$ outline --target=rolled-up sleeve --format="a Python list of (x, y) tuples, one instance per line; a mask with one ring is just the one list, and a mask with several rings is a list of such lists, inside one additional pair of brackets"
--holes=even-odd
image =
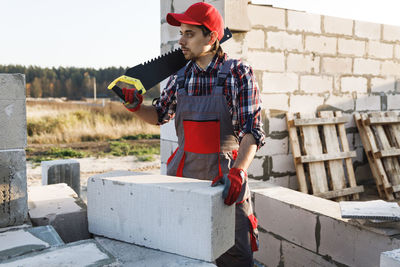
[(239, 128), (238, 131), (239, 143), (245, 135), (249, 133), (253, 135), (255, 139), (257, 145), (257, 149), (264, 145), (265, 141), (265, 134), (262, 127), (261, 108), (261, 102), (259, 89), (253, 73), (252, 68), (248, 65), (244, 64), (240, 64), (238, 67), (236, 85), (238, 88), (238, 94), (236, 98), (237, 103), (236, 108), (237, 115)]
[(161, 93), (160, 98), (156, 99), (155, 103), (153, 104), (156, 109), (158, 116), (158, 125), (161, 125), (168, 122), (173, 118), (174, 118), (176, 110), (176, 83), (177, 75), (172, 75), (169, 79), (166, 86), (162, 92)]

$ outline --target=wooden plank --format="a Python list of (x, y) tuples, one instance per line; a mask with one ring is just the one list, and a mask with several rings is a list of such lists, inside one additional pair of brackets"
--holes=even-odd
[(371, 150), (371, 146), (365, 129), (362, 123), (362, 117), (360, 113), (354, 113), (353, 116), (358, 129), (359, 134), (362, 142), (365, 153), (367, 156), (368, 161), (378, 190), (379, 197), (384, 198), (385, 196), (383, 189), (383, 185), (381, 177), (373, 158), (370, 154)]
[[(304, 150), (306, 155), (318, 155), (323, 153), (322, 148), (321, 142), (317, 126), (302, 126), (301, 129), (303, 140)], [(324, 192), (329, 191), (324, 163), (320, 162), (312, 162), (308, 164), (309, 166), (309, 172), (310, 178), (313, 194), (323, 193)], [(300, 113), (299, 115), (302, 119), (306, 119), (315, 118), (315, 115), (313, 114)]]
[(336, 198), (349, 195), (356, 194), (363, 192), (364, 190), (363, 186), (355, 186), (357, 187), (352, 187), (336, 190), (322, 193), (314, 194), (313, 195), (315, 196), (329, 199)]
[[(293, 117), (294, 117), (292, 113), (286, 113), (286, 117), (291, 148), (294, 159), (301, 156), (300, 146), (297, 133), (296, 127), (290, 126), (288, 122), (293, 121)], [(308, 191), (306, 179), (303, 164), (295, 162), (295, 165), (298, 183), (300, 192), (307, 193), (308, 193)]]
[(386, 124), (393, 124), (400, 123), (400, 117), (391, 116), (389, 117), (371, 117), (367, 119), (365, 123), (368, 125)]
[(394, 198), (391, 189), (391, 185), (386, 174), (382, 161), (379, 159), (374, 159), (371, 154), (373, 154), (379, 151), (375, 138), (370, 126), (364, 123), (368, 118), (367, 114), (360, 114), (360, 119), (356, 121), (360, 133), (363, 133), (364, 139), (363, 144), (364, 148), (368, 147), (367, 155), (370, 165), (372, 172), (375, 173), (374, 177), (376, 177), (377, 187), (379, 191), (379, 188), (383, 188), (387, 200), (393, 200)]
[(354, 151), (349, 151), (345, 152), (342, 152), (325, 154), (317, 155), (310, 155), (298, 157), (296, 158), (296, 162), (301, 163), (305, 163), (322, 161), (337, 160), (349, 158), (356, 157), (356, 152)]
[(322, 125), (326, 125), (343, 124), (348, 122), (348, 118), (344, 117), (334, 117), (330, 118), (319, 118), (299, 119), (294, 119), (294, 126), (311, 126)]
[[(331, 187), (334, 191), (346, 188), (346, 183), (345, 176), (342, 159), (337, 160), (332, 160), (328, 161), (328, 168), (331, 179)], [(340, 146), (338, 140), (338, 136), (335, 125), (323, 125), (323, 131), (325, 140), (326, 152), (329, 154), (335, 154), (341, 152)], [(333, 111), (321, 111), (318, 115), (322, 118), (333, 118)], [(338, 201), (346, 200), (343, 196), (337, 198)]]
[[(347, 169), (348, 180), (350, 187), (356, 187), (357, 185), (355, 176), (352, 162), (351, 158), (346, 158), (345, 161), (346, 171)], [(345, 128), (343, 124), (341, 124), (337, 126), (339, 135), (339, 138), (342, 145), (343, 153), (349, 152), (350, 150), (346, 133)], [(338, 118), (342, 116), (342, 112), (340, 111), (336, 111), (335, 114)], [(359, 194), (357, 193), (353, 195), (353, 200), (355, 200), (359, 199)], [(351, 151), (355, 153), (356, 155), (355, 151)]]
[(381, 150), (381, 151), (375, 153), (374, 156), (375, 158), (392, 157), (396, 156), (400, 156), (400, 149), (394, 148), (392, 148), (390, 149)]
[(400, 190), (400, 185), (395, 185), (392, 187), (393, 191), (394, 192), (399, 192)]

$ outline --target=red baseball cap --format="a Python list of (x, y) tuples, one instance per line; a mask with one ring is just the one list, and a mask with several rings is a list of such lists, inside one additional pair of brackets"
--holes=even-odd
[(169, 24), (175, 26), (180, 26), (181, 23), (193, 25), (203, 25), (212, 31), (216, 31), (218, 35), (218, 40), (221, 40), (224, 34), (224, 24), (223, 19), (221, 15), (215, 7), (210, 4), (201, 2), (191, 5), (183, 14), (177, 13), (168, 13), (166, 19)]

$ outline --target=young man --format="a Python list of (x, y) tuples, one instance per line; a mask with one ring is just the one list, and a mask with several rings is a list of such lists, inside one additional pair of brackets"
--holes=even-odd
[(181, 37), (179, 43), (185, 58), (189, 61), (187, 65), (169, 78), (167, 85), (153, 106), (140, 105), (143, 99), (135, 89), (123, 89), (126, 102), (139, 104), (130, 109), (142, 119), (151, 124), (163, 124), (174, 118), (179, 147), (167, 161), (167, 175), (212, 180), (212, 186), (223, 183), (225, 187), (223, 195), (225, 204), (229, 205), (236, 204), (236, 215), (235, 245), (215, 261), (218, 266), (253, 266), (253, 251), (258, 249), (257, 232), (257, 221), (252, 211), (246, 171), (254, 157), (257, 148), (263, 145), (264, 135), (261, 124), (259, 91), (251, 68), (240, 61), (228, 59), (219, 44), (224, 32), (224, 24), (221, 15), (212, 5), (202, 2), (191, 5), (183, 14), (169, 13), (166, 18), (168, 23), (174, 26), (180, 26)]

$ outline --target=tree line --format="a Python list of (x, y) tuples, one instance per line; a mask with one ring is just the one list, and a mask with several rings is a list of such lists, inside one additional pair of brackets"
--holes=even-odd
[[(93, 98), (94, 94), (94, 85), (96, 82), (96, 94), (99, 99), (104, 97), (116, 99), (118, 98), (112, 91), (107, 89), (107, 86), (116, 78), (124, 74), (126, 69), (121, 67), (111, 67), (102, 69), (84, 68), (68, 67), (48, 68), (44, 68), (36, 66), (8, 65), (0, 65), (0, 73), (20, 73), (25, 74), (26, 84), (26, 96), (29, 97), (39, 98), (56, 97), (54, 98), (65, 97), (72, 100), (77, 100), (87, 98)], [(150, 91), (155, 98), (160, 91), (155, 90)]]

